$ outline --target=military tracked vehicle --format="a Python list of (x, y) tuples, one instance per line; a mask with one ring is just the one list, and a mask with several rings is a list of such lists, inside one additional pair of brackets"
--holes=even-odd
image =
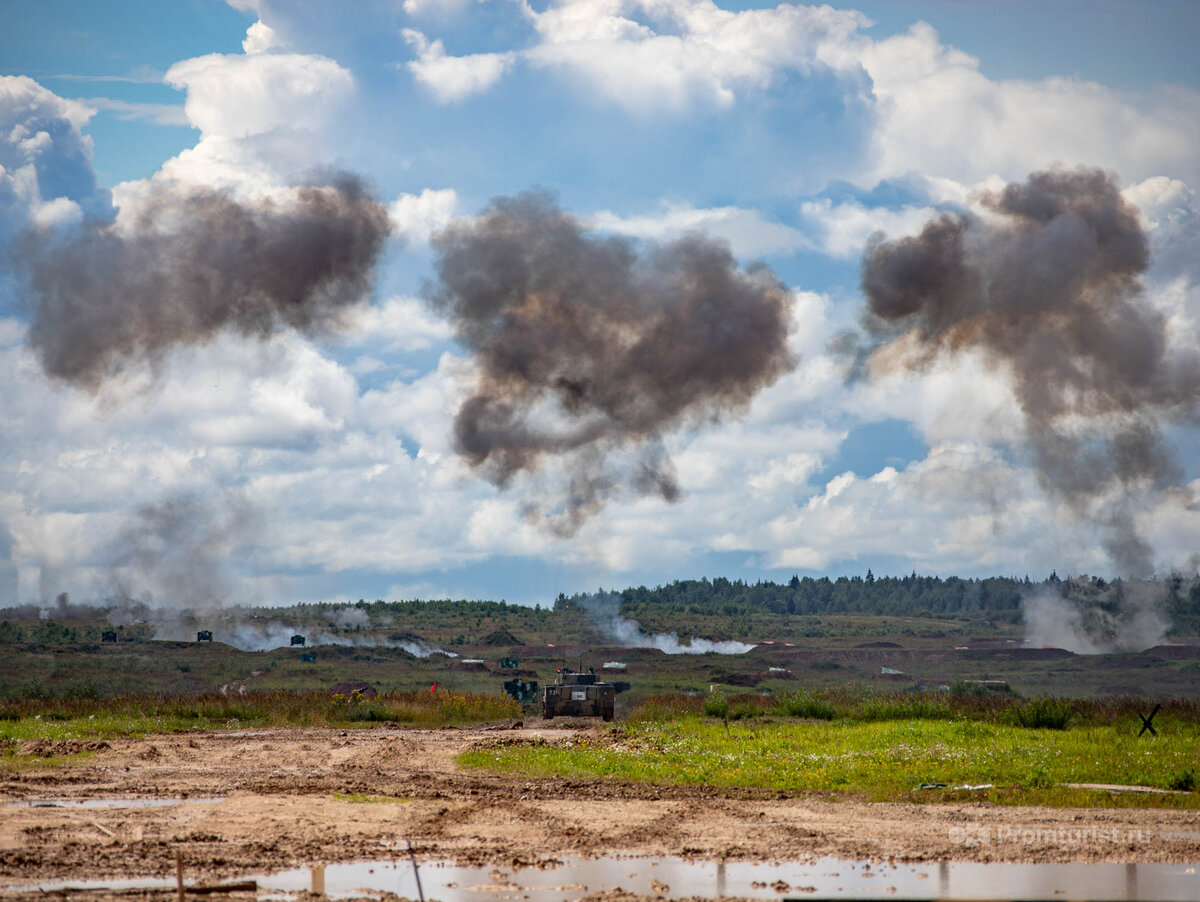
[(545, 687), (543, 697), (543, 717), (549, 719), (558, 716), (577, 716), (600, 717), (605, 721), (613, 720), (616, 690), (612, 683), (598, 682), (593, 668), (585, 673), (563, 668), (557, 671), (554, 683)]

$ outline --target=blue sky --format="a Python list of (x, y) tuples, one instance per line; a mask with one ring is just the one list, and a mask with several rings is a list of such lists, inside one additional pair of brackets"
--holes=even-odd
[[(8, 0), (0, 39), (0, 239), (9, 244), (0, 297), (0, 602), (135, 595), (173, 604), (460, 596), (536, 602), (567, 592), (708, 575), (785, 579), (793, 574), (924, 572), (967, 575), (1119, 572), (1104, 531), (1120, 519), (1146, 544), (1155, 571), (1196, 570), (1200, 517), (1195, 400), (1148, 412), (1176, 465), (1168, 479), (1105, 485), (1084, 503), (1068, 503), (1038, 476), (1011, 368), (970, 350), (915, 369), (878, 367), (855, 379), (832, 344), (862, 326), (861, 262), (870, 235), (912, 236), (942, 212), (982, 215), (981, 197), (1051, 167), (1105, 169), (1139, 217), (1152, 253), (1136, 303), (1161, 323), (1170, 354), (1181, 360), (1196, 352), (1200, 103), (1200, 7), (1190, 2), (880, 2), (830, 7), (659, 0), (376, 0), (353, 5), (267, 0), (85, 3)], [(543, 187), (587, 228), (645, 246), (696, 231), (727, 243), (742, 266), (764, 261), (789, 289), (790, 346), (798, 365), (720, 421), (675, 424), (660, 437), (683, 492), (675, 504), (622, 487), (570, 537), (557, 536), (522, 513), (566, 492), (570, 463), (553, 459), (497, 488), (455, 453), (453, 419), (478, 376), (475, 359), (422, 296), (436, 272), (431, 235), (480, 213), (492, 198)], [(334, 168), (358, 174), (390, 212), (393, 234), (360, 311), (334, 335), (282, 331), (257, 339), (222, 332), (133, 366), (94, 393), (46, 375), (30, 340), (31, 298), (19, 275), (24, 236), (66, 242), (81, 229), (129, 230), (161, 185), (207, 186), (251, 204)], [(196, 543), (190, 572), (127, 548), (155, 511), (187, 498), (197, 525), (149, 543)], [(1113, 421), (1082, 413), (1053, 425), (1097, 443), (1112, 435)]]

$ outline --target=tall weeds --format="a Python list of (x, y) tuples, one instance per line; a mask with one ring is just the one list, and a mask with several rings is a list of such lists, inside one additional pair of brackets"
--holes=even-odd
[(503, 695), (420, 691), (391, 693), (367, 699), (356, 693), (349, 696), (320, 693), (256, 692), (241, 696), (206, 695), (187, 697), (129, 696), (102, 700), (79, 698), (45, 700), (29, 699), (0, 702), (0, 737), (28, 738), (53, 732), (59, 735), (134, 735), (154, 732), (246, 726), (338, 726), (387, 721), (427, 727), (458, 725), (521, 717), (520, 705)]
[[(1063, 729), (1070, 724), (1102, 726), (1124, 723), (1140, 726), (1140, 714), (1147, 714), (1153, 703), (1137, 698), (1071, 699), (1034, 698), (1024, 699), (1001, 693), (878, 693), (833, 689), (766, 696), (750, 693), (726, 697), (673, 695), (647, 697), (632, 710), (628, 718), (635, 721), (659, 721), (690, 715), (730, 719), (771, 718), (858, 722), (877, 722), (895, 720), (963, 720), (1019, 726), (1034, 729)], [(1190, 699), (1164, 699), (1156, 722), (1200, 723), (1200, 703)]]

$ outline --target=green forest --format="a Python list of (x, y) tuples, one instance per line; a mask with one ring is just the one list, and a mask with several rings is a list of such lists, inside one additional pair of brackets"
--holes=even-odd
[[(1052, 575), (1038, 582), (1026, 577), (969, 578), (912, 575), (875, 577), (869, 570), (865, 576), (799, 577), (780, 583), (718, 577), (676, 581), (652, 588), (643, 586), (566, 595), (532, 606), (500, 601), (439, 600), (320, 602), (270, 608), (235, 605), (202, 612), (171, 606), (176, 620), (191, 629), (233, 620), (291, 622), (300, 627), (322, 627), (346, 636), (391, 625), (404, 627), (383, 637), (395, 642), (425, 640), (449, 645), (488, 644), (487, 633), (498, 629), (511, 630), (527, 638), (571, 639), (573, 621), (582, 628), (598, 613), (631, 619), (648, 631), (686, 632), (717, 639), (742, 638), (756, 632), (780, 631), (782, 635), (820, 637), (820, 618), (848, 616), (958, 621), (984, 628), (1020, 629), (1024, 601), (1036, 597), (1059, 598), (1078, 613), (1090, 633), (1117, 633), (1128, 619), (1149, 608), (1159, 613), (1175, 636), (1200, 636), (1200, 579), (1178, 575), (1147, 581)], [(155, 638), (154, 613), (139, 603), (75, 605), (63, 596), (44, 612), (33, 606), (0, 610), (0, 642), (51, 642), (99, 641), (104, 630), (116, 629), (120, 640)], [(122, 610), (130, 625), (111, 627), (110, 611)], [(345, 619), (347, 608), (359, 613), (359, 621)]]
[[(628, 588), (618, 593), (621, 615), (648, 624), (664, 620), (685, 623), (690, 616), (741, 618), (764, 614), (813, 616), (854, 614), (899, 617), (980, 620), (1011, 624), (1021, 623), (1022, 600), (1043, 593), (1057, 596), (1085, 612), (1091, 609), (1119, 620), (1122, 612), (1146, 603), (1162, 611), (1177, 634), (1200, 635), (1200, 580), (1175, 574), (1163, 580), (1139, 581), (1083, 576), (1063, 578), (1054, 573), (1039, 583), (1025, 577), (991, 577), (979, 579), (910, 575), (899, 577), (875, 577), (869, 569), (866, 575), (816, 578), (794, 576), (786, 583), (759, 581), (752, 583), (724, 578), (675, 581), (665, 586)], [(588, 601), (592, 596), (580, 594), (556, 598), (555, 608)]]

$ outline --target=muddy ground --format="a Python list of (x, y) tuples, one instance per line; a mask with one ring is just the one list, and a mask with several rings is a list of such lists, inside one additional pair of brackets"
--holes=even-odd
[[(189, 875), (216, 881), (244, 874), (389, 855), (411, 841), (420, 859), (504, 867), (547, 866), (566, 856), (594, 857), (616, 853), (721, 860), (803, 860), (823, 857), (918, 860), (1200, 862), (1200, 813), (1193, 811), (998, 807), (968, 802), (945, 804), (874, 804), (819, 795), (731, 792), (692, 787), (668, 789), (593, 780), (546, 781), (462, 771), (454, 757), (474, 744), (538, 737), (551, 742), (571, 740), (577, 729), (496, 725), (490, 728), (414, 730), (385, 726), (367, 730), (292, 729), (164, 735), (102, 743), (90, 754), (55, 766), (0, 773), (0, 890), (39, 881), (174, 875), (176, 852), (181, 853)], [(179, 799), (181, 803), (152, 809), (35, 807), (37, 802), (110, 798)], [(974, 842), (984, 827), (990, 842)], [(46, 747), (44, 754), (76, 749)]]

